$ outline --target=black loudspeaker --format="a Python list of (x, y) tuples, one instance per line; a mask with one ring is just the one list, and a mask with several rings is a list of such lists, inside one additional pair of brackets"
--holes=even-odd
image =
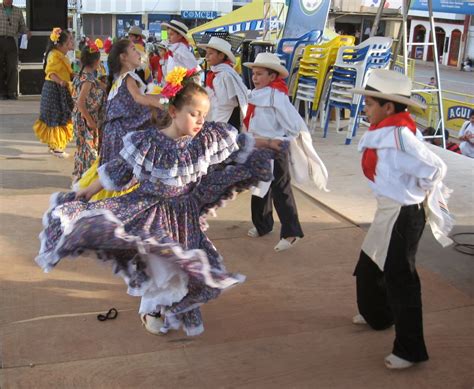
[(44, 81), (45, 75), (41, 64), (27, 64), (21, 66), (19, 73), (19, 93), (22, 95), (40, 95), (41, 93)]
[(55, 27), (59, 27), (63, 29), (66, 29), (68, 25), (67, 14), (67, 0), (27, 0), (27, 24), (31, 31), (50, 31)]
[(19, 61), (23, 63), (43, 63), (43, 58), (49, 38), (50, 32), (48, 31), (41, 35), (37, 32), (33, 32), (33, 34), (28, 41), (28, 46), (27, 50), (19, 49)]

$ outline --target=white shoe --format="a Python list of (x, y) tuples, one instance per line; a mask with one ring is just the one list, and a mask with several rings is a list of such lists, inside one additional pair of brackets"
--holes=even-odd
[(147, 315), (140, 315), (141, 320), (143, 325), (147, 331), (155, 335), (163, 335), (164, 333), (160, 331), (164, 324), (163, 320), (159, 317), (154, 316), (146, 314)]
[(52, 154), (57, 157), (63, 159), (65, 159), (69, 157), (69, 154), (63, 151), (59, 150), (52, 150)]
[(247, 235), (250, 237), (255, 238), (259, 237), (258, 231), (257, 231), (256, 227), (253, 227), (249, 229)]
[(397, 356), (392, 353), (385, 358), (385, 366), (389, 369), (405, 369), (410, 367), (414, 365), (414, 363), (401, 358)]
[(291, 242), (285, 238), (281, 239), (278, 243), (274, 248), (275, 251), (280, 252), (278, 251), (283, 251), (289, 249), (295, 245), (301, 238), (297, 237), (295, 237)]
[(363, 325), (367, 324), (366, 320), (364, 318), (361, 314), (356, 314), (352, 319), (352, 323), (358, 325)]

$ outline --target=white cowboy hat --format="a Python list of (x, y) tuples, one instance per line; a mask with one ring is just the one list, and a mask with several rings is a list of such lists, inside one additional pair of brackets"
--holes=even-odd
[(135, 35), (143, 37), (141, 38), (146, 38), (146, 37), (143, 33), (141, 28), (137, 26), (131, 26), (128, 31), (128, 35), (132, 34)]
[(169, 28), (175, 31), (179, 34), (183, 36), (186, 40), (189, 40), (188, 35), (187, 37), (188, 31), (188, 27), (183, 23), (175, 20), (171, 20), (169, 23), (165, 22), (161, 22), (161, 27), (164, 27)]
[(277, 55), (272, 53), (266, 52), (262, 52), (257, 55), (254, 62), (247, 62), (243, 64), (245, 66), (249, 68), (260, 67), (271, 69), (279, 73), (280, 77), (287, 78), (289, 74), (286, 68), (281, 64), (280, 60)]
[(204, 49), (209, 48), (214, 49), (226, 55), (231, 62), (235, 64), (236, 63), (236, 59), (234, 55), (231, 50), (231, 44), (225, 40), (221, 38), (215, 37), (211, 37), (211, 38), (208, 43), (204, 44), (198, 44), (197, 47), (204, 48)]
[(380, 98), (390, 101), (405, 104), (409, 106), (415, 106), (421, 108), (427, 108), (424, 104), (411, 98), (412, 82), (408, 77), (401, 73), (392, 70), (378, 69), (374, 69), (369, 75), (365, 89), (359, 88), (354, 88), (349, 90), (350, 93)]

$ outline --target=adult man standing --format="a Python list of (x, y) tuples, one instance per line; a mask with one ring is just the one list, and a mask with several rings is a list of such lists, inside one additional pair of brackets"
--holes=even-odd
[(17, 70), (18, 58), (18, 50), (17, 43), (19, 33), (26, 34), (30, 37), (31, 33), (26, 27), (23, 15), (20, 9), (12, 5), (13, 0), (3, 0), (3, 4), (0, 7), (0, 100), (8, 99), (17, 100), (17, 94), (18, 72)]

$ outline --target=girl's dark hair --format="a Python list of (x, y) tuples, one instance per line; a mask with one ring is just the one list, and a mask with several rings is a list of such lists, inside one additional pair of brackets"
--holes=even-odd
[(406, 111), (408, 107), (406, 104), (400, 103), (393, 101), (376, 97), (371, 96), (371, 98), (378, 102), (379, 105), (382, 106), (390, 102), (394, 104), (395, 112), (396, 113), (400, 113)]
[(120, 55), (126, 52), (127, 48), (131, 45), (131, 41), (127, 39), (120, 39), (112, 45), (112, 47), (109, 53), (107, 62), (108, 64), (108, 72), (107, 93), (109, 93), (113, 83), (115, 76), (120, 72), (122, 65), (120, 58)]
[[(182, 109), (185, 105), (191, 104), (192, 99), (195, 95), (200, 94), (208, 96), (206, 90), (201, 86), (195, 82), (190, 79), (183, 88), (176, 95), (170, 102), (170, 105), (174, 106), (178, 111)], [(167, 110), (157, 119), (157, 124), (159, 128), (164, 128), (170, 125), (172, 120)]]
[(88, 46), (84, 46), (81, 51), (81, 55), (80, 59), (81, 63), (81, 69), (78, 76), (82, 75), (82, 74), (84, 67), (88, 66), (92, 66), (96, 61), (100, 59), (100, 52), (98, 51), (90, 53), (90, 49)]
[(48, 40), (45, 53), (44, 56), (43, 70), (45, 70), (48, 56), (52, 49), (57, 48), (58, 45), (63, 45), (67, 40), (68, 39), (71, 32), (67, 30), (62, 30), (57, 41), (55, 42), (54, 42), (49, 39)]

